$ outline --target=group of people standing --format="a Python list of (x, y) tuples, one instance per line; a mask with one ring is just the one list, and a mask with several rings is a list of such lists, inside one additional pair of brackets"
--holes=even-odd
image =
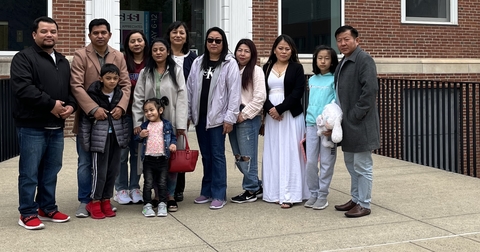
[[(200, 204), (210, 203), (210, 209), (222, 209), (227, 201), (227, 181), (225, 139), (228, 134), (236, 165), (243, 174), (243, 193), (231, 198), (234, 203), (254, 202), (259, 198), (288, 208), (307, 199), (304, 206), (322, 210), (328, 206), (327, 196), (336, 158), (336, 148), (321, 147), (320, 138), (329, 137), (331, 131), (316, 136), (315, 120), (327, 103), (337, 102), (343, 110), (344, 140), (342, 144), (347, 168), (352, 178), (351, 201), (334, 207), (346, 213), (347, 217), (358, 217), (370, 214), (372, 171), (371, 151), (379, 147), (378, 118), (375, 105), (377, 87), (375, 65), (371, 57), (358, 47), (358, 32), (351, 26), (340, 27), (335, 34), (338, 47), (345, 56), (339, 64), (335, 51), (327, 46), (318, 46), (313, 56), (314, 76), (309, 79), (309, 102), (305, 118), (302, 103), (305, 90), (305, 77), (293, 39), (287, 35), (280, 35), (273, 44), (268, 61), (262, 68), (257, 66), (258, 54), (252, 39), (242, 39), (236, 45), (234, 55), (230, 55), (226, 34), (221, 28), (212, 27), (206, 33), (203, 55), (198, 56), (189, 50), (189, 33), (185, 23), (178, 21), (171, 24), (164, 38), (154, 38), (149, 45), (143, 32), (134, 30), (125, 37), (124, 54), (107, 45), (111, 36), (110, 25), (105, 19), (93, 19), (89, 25), (89, 45), (75, 51), (71, 67), (65, 57), (53, 49), (58, 36), (58, 26), (52, 18), (42, 17), (34, 21), (33, 34), (35, 45), (16, 54), (12, 61), (11, 78), (17, 111), (15, 117), (20, 145), (19, 179), (20, 213), (19, 225), (29, 229), (44, 229), (42, 221), (67, 222), (71, 217), (58, 211), (55, 201), (56, 177), (62, 166), (64, 120), (76, 110), (73, 132), (77, 134), (78, 172), (78, 207), (76, 217), (91, 217), (97, 219), (116, 216), (116, 209), (110, 202), (111, 197), (120, 204), (143, 203), (142, 214), (147, 217), (164, 216), (179, 209), (177, 202), (182, 201), (186, 174), (168, 172), (168, 160), (171, 153), (184, 147), (184, 136), (191, 122), (195, 127), (204, 169), (200, 193), (193, 203)], [(259, 133), (264, 136), (262, 181), (258, 174), (258, 147)], [(306, 154), (302, 153), (301, 142), (306, 136)], [(139, 185), (141, 173), (144, 175), (143, 194)]]

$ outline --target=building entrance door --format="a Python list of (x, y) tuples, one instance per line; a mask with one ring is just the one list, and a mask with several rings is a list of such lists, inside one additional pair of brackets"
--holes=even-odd
[(158, 0), (154, 1), (148, 0), (120, 0), (120, 21), (121, 39), (122, 43), (121, 47), (122, 51), (124, 38), (131, 30), (140, 30), (144, 32), (147, 38), (149, 44), (155, 37), (164, 37), (166, 30), (171, 23), (178, 20), (186, 23), (190, 33), (190, 37), (191, 41), (189, 41), (192, 50), (199, 54), (203, 53), (203, 35), (205, 31), (204, 24), (204, 0)]

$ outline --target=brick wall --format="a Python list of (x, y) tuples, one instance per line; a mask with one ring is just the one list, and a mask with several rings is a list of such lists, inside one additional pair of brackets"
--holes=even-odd
[[(66, 56), (73, 56), (75, 50), (79, 48), (84, 47), (85, 43), (85, 0), (53, 0), (53, 19), (55, 19), (59, 27), (59, 38), (55, 49)], [(72, 132), (74, 116), (72, 115), (66, 120), (64, 132), (66, 138), (74, 136)]]
[(477, 32), (480, 28), (480, 22), (478, 22), (478, 14), (480, 11), (480, 6), (477, 0), (466, 0), (458, 1), (458, 25), (433, 25), (401, 24), (401, 10), (400, 1), (396, 0), (345, 0), (345, 23), (358, 29), (360, 36), (362, 48), (369, 52), (373, 57), (381, 57), (390, 58), (394, 57), (415, 58), (479, 58), (478, 42), (480, 38), (480, 34)]
[(278, 36), (278, 0), (253, 0), (252, 3), (253, 6), (252, 11), (253, 20), (252, 23), (253, 36), (253, 40), (257, 48), (259, 58), (260, 57), (268, 57), (273, 43)]
[(75, 50), (84, 46), (85, 44), (85, 0), (53, 0), (53, 17), (59, 26), (59, 38), (57, 43), (56, 50), (67, 56), (72, 56)]

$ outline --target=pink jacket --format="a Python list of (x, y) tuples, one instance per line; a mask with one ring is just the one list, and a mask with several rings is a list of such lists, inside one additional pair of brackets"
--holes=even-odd
[[(98, 106), (89, 96), (86, 91), (92, 83), (99, 79), (101, 67), (99, 61), (92, 44), (90, 44), (83, 48), (76, 50), (74, 56), (71, 66), (71, 76), (70, 83), (73, 95), (77, 101), (79, 107), (87, 114), (93, 109)], [(111, 63), (116, 65), (120, 70), (120, 78), (119, 85), (122, 87), (123, 95), (117, 106), (121, 107), (126, 113), (131, 91), (131, 85), (124, 57), (121, 52), (109, 46), (108, 47), (108, 53), (105, 59), (105, 63)], [(73, 133), (78, 133), (78, 125), (81, 113), (75, 113), (75, 117), (73, 129)]]

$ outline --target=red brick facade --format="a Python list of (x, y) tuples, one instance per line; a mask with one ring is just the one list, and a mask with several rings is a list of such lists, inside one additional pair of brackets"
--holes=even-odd
[[(401, 24), (401, 1), (397, 0), (345, 0), (344, 13), (345, 24), (355, 27), (359, 32), (360, 46), (375, 58), (437, 58), (474, 59), (479, 58), (480, 52), (478, 45), (480, 38), (480, 23), (477, 18), (480, 8), (476, 0), (466, 0), (458, 1), (458, 25), (439, 25)], [(278, 33), (278, 0), (253, 0), (253, 39), (257, 46), (259, 53), (259, 57), (268, 57), (271, 46)], [(463, 133), (462, 138), (466, 139), (461, 147), (463, 151), (462, 163), (471, 163), (467, 167), (471, 169), (464, 168), (463, 173), (472, 176), (475, 169), (480, 177), (480, 167), (474, 167), (474, 160), (480, 160), (480, 151), (474, 148), (480, 143), (480, 135), (477, 131), (475, 140), (466, 134), (472, 135), (471, 129), (480, 129), (478, 110), (480, 97), (477, 91), (465, 92), (471, 95), (467, 107), (466, 97), (462, 94), (462, 121), (470, 125), (462, 127)], [(379, 74), (380, 78), (442, 81), (455, 82), (480, 82), (480, 73), (444, 74), (418, 74)], [(397, 128), (393, 124), (398, 123), (387, 115), (383, 120), (383, 129), (387, 130)], [(389, 145), (387, 152), (402, 154), (400, 149), (390, 149)], [(392, 137), (401, 132), (391, 132)], [(398, 113), (398, 108), (392, 111)]]
[[(56, 21), (59, 27), (59, 38), (55, 49), (67, 56), (72, 56), (75, 50), (84, 46), (85, 46), (85, 0), (53, 0), (53, 14), (52, 18)], [(66, 121), (64, 133), (66, 137), (73, 137), (74, 135), (72, 132), (74, 116), (72, 114)]]
[[(480, 29), (480, 24), (477, 19), (480, 8), (477, 1), (472, 0), (458, 1), (458, 25), (435, 25), (401, 24), (401, 6), (400, 1), (396, 0), (377, 1), (345, 0), (345, 23), (354, 27), (359, 31), (360, 43), (362, 48), (368, 52), (375, 58), (478, 58), (480, 54), (478, 44), (480, 33), (476, 32)], [(419, 74), (411, 74), (409, 75), (387, 75), (379, 77), (406, 79), (424, 79), (450, 81), (458, 81), (475, 82), (480, 79), (480, 74), (437, 74), (433, 75)]]
[(254, 41), (257, 48), (259, 58), (260, 57), (268, 57), (273, 43), (278, 36), (278, 0), (252, 0), (252, 4), (253, 8), (252, 12), (253, 18), (252, 24), (253, 36), (252, 40)]
[(56, 48), (58, 51), (67, 56), (72, 56), (75, 50), (84, 46), (85, 44), (85, 0), (53, 0), (53, 17), (59, 26), (59, 39)]

